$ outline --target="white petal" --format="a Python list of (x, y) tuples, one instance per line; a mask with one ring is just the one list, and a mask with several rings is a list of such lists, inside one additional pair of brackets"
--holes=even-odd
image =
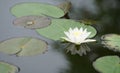
[(86, 29), (82, 32), (87, 33), (87, 29)]
[(88, 33), (84, 33), (81, 37), (83, 37), (83, 39), (89, 38), (87, 37), (92, 33), (90, 32), (86, 32)]
[(97, 41), (93, 39), (87, 39), (85, 40), (81, 43), (93, 42)]
[(73, 31), (72, 28), (69, 28), (69, 33), (71, 33)]
[(60, 37), (63, 39), (67, 41), (71, 41), (69, 39), (65, 37)]
[(70, 35), (70, 33), (66, 32), (64, 32), (67, 37), (71, 36)]
[[(91, 33), (92, 32), (87, 32), (87, 29), (83, 29), (82, 26), (79, 30), (76, 26), (74, 29), (70, 28), (69, 28), (68, 32), (64, 32), (66, 36), (67, 37), (62, 37), (62, 39), (63, 39), (70, 42), (77, 44), (78, 44), (89, 42), (93, 42), (97, 40), (91, 39), (87, 39), (88, 37)], [(76, 31), (78, 34), (79, 35), (75, 35)]]
[(76, 26), (73, 30), (73, 32), (75, 32), (79, 31), (79, 30)]
[(83, 28), (81, 26), (80, 31), (81, 32), (83, 32)]

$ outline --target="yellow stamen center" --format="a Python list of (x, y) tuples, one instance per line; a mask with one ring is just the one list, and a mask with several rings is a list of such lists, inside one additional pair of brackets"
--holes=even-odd
[(74, 32), (73, 35), (78, 36), (80, 35), (80, 32)]

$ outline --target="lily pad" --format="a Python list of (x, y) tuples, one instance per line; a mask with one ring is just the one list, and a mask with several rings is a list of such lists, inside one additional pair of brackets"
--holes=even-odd
[(22, 3), (16, 4), (16, 5), (12, 7), (11, 12), (12, 14), (18, 17), (30, 15), (41, 15), (39, 16), (44, 15), (49, 16), (57, 18), (61, 17), (65, 15), (64, 11), (56, 6), (45, 3), (31, 2), (26, 3), (28, 2), (24, 3)]
[(10, 39), (2, 42), (0, 44), (0, 52), (3, 52), (9, 54), (15, 54), (21, 50), (21, 49), (17, 47), (20, 47), (21, 40), (23, 40), (23, 38), (18, 38), (20, 39), (14, 38), (14, 39)]
[(44, 36), (50, 39), (55, 40), (60, 40), (61, 37), (65, 37), (64, 31), (68, 31), (70, 27), (73, 28), (77, 27), (80, 28), (80, 27), (87, 28), (87, 31), (91, 32), (91, 35), (88, 37), (91, 38), (95, 36), (97, 32), (96, 33), (96, 29), (91, 26), (86, 25), (82, 23), (72, 20), (68, 19), (52, 19), (51, 21), (51, 25), (47, 27), (40, 29), (36, 29), (36, 30), (39, 34)]
[(15, 66), (4, 62), (0, 62), (0, 73), (14, 73), (18, 72), (18, 68)]
[(65, 14), (68, 13), (71, 7), (71, 2), (67, 1), (66, 1), (62, 3), (57, 6), (63, 10)]
[(46, 42), (42, 40), (29, 37), (30, 38), (25, 37), (27, 38), (15, 38), (11, 39), (1, 42), (0, 47), (0, 52), (6, 53), (9, 54), (15, 54), (19, 56), (29, 56), (41, 54), (45, 52), (46, 52), (47, 48), (47, 43)]
[(47, 50), (47, 43), (42, 40), (38, 39), (34, 39), (28, 38), (30, 39), (26, 39), (28, 40), (24, 42), (26, 43), (21, 46), (21, 51), (16, 55), (19, 56), (31, 56), (40, 54), (44, 54)]
[(117, 56), (105, 56), (100, 58), (99, 58), (94, 62), (93, 63), (94, 68), (101, 73), (120, 73), (120, 58)]
[(17, 18), (13, 21), (13, 24), (16, 25), (26, 27), (24, 28), (34, 29), (48, 27), (46, 26), (50, 25), (51, 21), (48, 17), (43, 16), (39, 16), (32, 15), (28, 16), (25, 16)]
[(102, 40), (102, 44), (106, 46), (105, 47), (109, 48), (111, 50), (120, 52), (120, 35), (114, 34), (105, 34), (107, 35), (103, 35), (101, 38)]

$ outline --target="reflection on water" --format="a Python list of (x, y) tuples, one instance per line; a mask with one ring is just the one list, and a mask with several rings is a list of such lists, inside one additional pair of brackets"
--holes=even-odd
[[(50, 46), (48, 51), (46, 54), (30, 57), (23, 57), (9, 56), (5, 54), (0, 53), (0, 60), (5, 61), (9, 63), (11, 63), (20, 67), (20, 73), (98, 73), (97, 70), (96, 72), (92, 66), (92, 62), (97, 58), (101, 56), (110, 55), (118, 55), (118, 53), (111, 51), (106, 48), (102, 47), (102, 46), (99, 41), (99, 42), (93, 45), (94, 44), (89, 45), (92, 50), (85, 56), (79, 57), (81, 56), (75, 55), (71, 55), (70, 53), (66, 53), (63, 48), (63, 51), (64, 52), (60, 52), (60, 49), (62, 49), (58, 46), (53, 48), (53, 47), (54, 46)], [(98, 39), (96, 40), (100, 40), (101, 35), (109, 33), (115, 33), (120, 34), (120, 1), (118, 0), (77, 0), (68, 0), (72, 2), (72, 7), (70, 13), (68, 14), (71, 19), (90, 19), (98, 21), (98, 23), (94, 25), (93, 25), (98, 31), (98, 35), (94, 38)], [(20, 27), (13, 26), (12, 22), (15, 17), (11, 15), (10, 11), (9, 13), (9, 8), (13, 6), (14, 4), (22, 2), (45, 2), (57, 5), (65, 0), (21, 0), (17, 1), (13, 0), (1, 0), (0, 3), (0, 17), (1, 15), (0, 24), (0, 41), (10, 38), (24, 36), (29, 36), (41, 38), (47, 41), (48, 41), (49, 44), (54, 43), (54, 42), (38, 35), (34, 30), (31, 30)], [(53, 45), (55, 45), (56, 44), (52, 44)]]
[(0, 60), (10, 63), (19, 67), (20, 69), (20, 73), (55, 73), (64, 72), (60, 70), (64, 69), (65, 70), (69, 69), (70, 65), (69, 67), (69, 62), (68, 62), (63, 54), (59, 52), (57, 52), (49, 48), (49, 50), (46, 54), (30, 57), (23, 57), (9, 56), (4, 54), (0, 54)]

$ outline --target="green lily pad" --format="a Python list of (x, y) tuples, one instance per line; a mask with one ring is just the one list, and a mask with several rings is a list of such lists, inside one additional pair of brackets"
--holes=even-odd
[(42, 40), (38, 39), (34, 39), (28, 38), (30, 39), (26, 39), (25, 44), (22, 45), (21, 50), (18, 54), (17, 52), (17, 56), (31, 56), (40, 54), (44, 54), (47, 50), (47, 43)]
[(23, 38), (17, 39), (16, 37), (15, 39), (11, 39), (4, 41), (0, 43), (0, 52), (3, 52), (9, 54), (15, 54), (21, 50), (21, 49), (17, 47), (20, 47), (21, 40), (23, 40)]
[(68, 13), (71, 7), (71, 2), (67, 1), (66, 1), (62, 3), (57, 6), (63, 10), (65, 14)]
[(0, 62), (0, 73), (14, 73), (18, 72), (18, 68), (15, 66), (4, 62)]
[(39, 39), (29, 38), (25, 37), (27, 38), (15, 38), (11, 39), (1, 42), (0, 47), (0, 52), (6, 53), (9, 54), (15, 54), (19, 56), (29, 56), (41, 54), (45, 52), (46, 52), (47, 48), (47, 43), (44, 41)]
[(103, 35), (101, 38), (102, 40), (102, 44), (106, 46), (105, 47), (109, 48), (111, 50), (120, 52), (120, 35), (114, 34), (105, 34), (107, 35)]
[(50, 26), (51, 20), (47, 17), (43, 16), (39, 16), (31, 15), (29, 16), (24, 16), (17, 18), (13, 21), (13, 24), (18, 26), (22, 26), (26, 28), (32, 29), (43, 28), (48, 26), (49, 24)]
[(18, 17), (30, 15), (41, 15), (39, 16), (44, 15), (45, 15), (57, 18), (61, 17), (65, 15), (64, 11), (56, 6), (45, 3), (39, 3), (33, 2), (29, 2), (27, 3), (22, 3), (16, 4), (16, 5), (12, 7), (11, 12), (12, 14)]
[(105, 56), (100, 58), (99, 58), (94, 62), (93, 63), (94, 68), (101, 73), (120, 73), (120, 58), (117, 56)]
[(73, 28), (77, 27), (80, 28), (81, 27), (86, 28), (88, 29), (86, 30), (91, 32), (91, 35), (88, 37), (91, 38), (95, 36), (97, 32), (96, 29), (91, 26), (85, 25), (84, 24), (73, 20), (65, 19), (52, 19), (51, 21), (51, 25), (47, 27), (40, 29), (36, 29), (36, 30), (39, 34), (44, 36), (50, 39), (55, 40), (60, 40), (61, 37), (65, 37), (64, 31), (68, 31), (70, 27)]

